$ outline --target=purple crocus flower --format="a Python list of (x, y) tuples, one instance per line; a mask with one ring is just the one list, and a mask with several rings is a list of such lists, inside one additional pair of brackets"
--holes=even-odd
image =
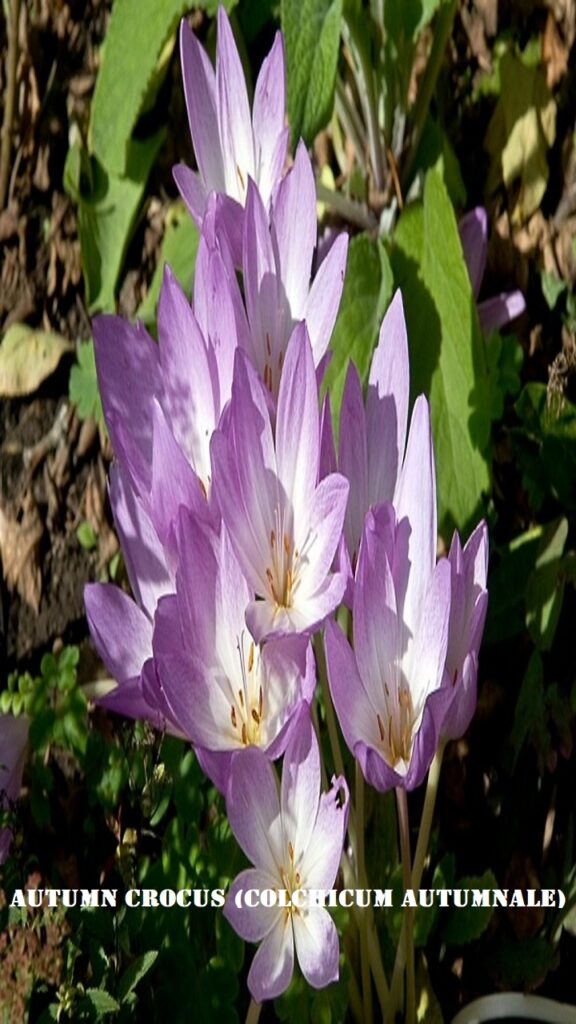
[(395, 506), (386, 503), (370, 511), (366, 519), (357, 566), (353, 603), (354, 651), (339, 628), (330, 620), (326, 627), (326, 650), (329, 681), (334, 704), (346, 742), (360, 764), (367, 781), (382, 791), (399, 786), (411, 789), (420, 784), (432, 760), (452, 693), (443, 683), (448, 640), (450, 608), (450, 564), (444, 558), (435, 566), (436, 538), (436, 498), (434, 464), (428, 405), (423, 395), (415, 402), (404, 464), (398, 486)]
[(301, 718), (285, 753), (280, 791), (273, 767), (260, 750), (252, 748), (234, 755), (227, 794), (227, 812), (234, 835), (254, 867), (242, 872), (231, 885), (223, 914), (243, 939), (261, 943), (250, 968), (247, 985), (256, 1002), (277, 997), (287, 988), (293, 975), (294, 947), (303, 976), (313, 988), (321, 988), (338, 979), (339, 944), (336, 928), (327, 910), (322, 907), (253, 907), (235, 905), (238, 894), (249, 889), (283, 891), (290, 899), (296, 890), (330, 889), (336, 879), (347, 823), (349, 793), (344, 777), (334, 778), (329, 793), (320, 794), (320, 758), (318, 745), (309, 717), (306, 712)]
[(309, 643), (305, 637), (289, 637), (271, 641), (260, 647), (254, 643), (245, 625), (245, 609), (254, 596), (240, 570), (224, 524), (218, 536), (212, 529), (196, 521), (191, 513), (182, 508), (178, 541), (179, 555), (175, 595), (163, 597), (157, 610), (153, 643), (159, 684), (171, 719), (177, 723), (181, 731), (195, 746), (203, 768), (221, 790), (225, 791), (232, 752), (249, 745), (261, 747), (271, 759), (283, 753), (299, 708), (312, 700), (316, 681), (314, 661)]
[(296, 326), (287, 348), (273, 432), (267, 392), (244, 353), (237, 350), (231, 401), (225, 431), (216, 431), (211, 448), (216, 498), (238, 559), (251, 590), (262, 600), (250, 601), (245, 615), (248, 627), (257, 643), (274, 636), (313, 631), (340, 602), (345, 586), (345, 576), (329, 571), (341, 536), (348, 490), (347, 480), (335, 473), (318, 482), (319, 458), (319, 417), (316, 381), (312, 353), (305, 325)]
[(316, 195), (313, 171), (306, 148), (301, 141), (297, 149), (294, 164), (278, 187), (269, 221), (264, 202), (252, 180), (248, 183), (243, 242), (243, 272), (248, 322), (247, 345), (252, 361), (270, 392), (276, 399), (288, 340), (297, 321), (306, 320), (315, 366), (319, 366), (327, 350), (341, 299), (347, 255), (348, 237), (345, 233), (339, 234), (310, 284), (314, 251), (317, 241)]
[(448, 678), (448, 685), (453, 687), (454, 697), (442, 728), (442, 734), (447, 739), (456, 739), (462, 736), (470, 723), (476, 707), (478, 656), (486, 616), (488, 596), (486, 586), (488, 563), (488, 539), (486, 523), (482, 521), (475, 529), (462, 550), (458, 533), (454, 534), (449, 554), (451, 570), (451, 591), (452, 595), (446, 670)]
[[(0, 718), (0, 806), (5, 809), (19, 798), (29, 729), (29, 720), (26, 715), (14, 716), (10, 714), (2, 714)], [(0, 829), (0, 865), (6, 860), (12, 840), (12, 831), (8, 828)]]
[(384, 317), (370, 369), (365, 407), (360, 379), (355, 366), (350, 362), (345, 383), (341, 408), (338, 459), (338, 468), (350, 482), (350, 495), (346, 514), (344, 532), (346, 544), (342, 554), (343, 568), (349, 579), (347, 599), (351, 601), (353, 577), (366, 514), (373, 505), (394, 500), (404, 457), (408, 416), (409, 388), (409, 362), (407, 334), (401, 293), (397, 290)]
[(224, 218), (236, 262), (240, 263), (243, 210), (249, 178), (255, 182), (267, 207), (283, 171), (288, 141), (288, 129), (285, 125), (285, 72), (282, 34), (277, 33), (271, 51), (263, 63), (256, 84), (252, 114), (250, 110), (244, 74), (228, 18), (221, 6), (218, 11), (218, 34), (215, 71), (204, 50), (184, 20), (181, 24), (180, 39), (183, 82), (190, 129), (198, 167), (198, 173), (179, 163), (173, 170), (175, 181), (194, 221), (201, 228), (209, 193), (213, 191), (223, 194)]
[[(466, 262), (475, 299), (478, 298), (485, 270), (488, 244), (488, 224), (487, 213), (484, 207), (476, 207), (461, 218), (458, 224), (464, 257)], [(525, 300), (523, 295), (518, 289), (511, 292), (506, 292), (477, 303), (478, 314), (482, 331), (487, 334), (491, 331), (499, 329), (522, 313), (525, 308)]]

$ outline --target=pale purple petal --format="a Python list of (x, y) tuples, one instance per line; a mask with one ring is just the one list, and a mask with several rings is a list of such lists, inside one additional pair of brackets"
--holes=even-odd
[(129, 596), (112, 584), (88, 583), (84, 590), (84, 598), (88, 623), (93, 642), (99, 654), (111, 675), (119, 682), (140, 675), (144, 663), (152, 654), (152, 623)]
[(282, 912), (278, 912), (274, 926), (262, 942), (255, 955), (248, 976), (248, 988), (255, 1001), (260, 1002), (275, 998), (285, 991), (292, 978), (294, 963), (294, 945), (292, 927), (289, 916)]
[(294, 330), (288, 344), (279, 390), (276, 427), (276, 452), (278, 475), (286, 493), (290, 497), (295, 518), (307, 513), (312, 501), (318, 477), (319, 461), (319, 424), (318, 399), (312, 354), (305, 324), (298, 324)]
[[(104, 695), (94, 698), (94, 702), (109, 711), (137, 721), (146, 721), (155, 728), (165, 732), (166, 726), (166, 720), (155, 704), (151, 704), (147, 699), (142, 689), (142, 675), (128, 679), (123, 679), (119, 684)], [(151, 661), (144, 663), (143, 670)]]
[[(294, 584), (294, 591), (299, 603), (316, 598), (326, 587), (328, 574), (341, 538), (349, 491), (349, 483), (342, 474), (331, 474), (320, 482), (313, 495), (307, 525), (301, 530), (298, 525), (295, 534), (295, 542), (300, 554), (295, 569), (295, 580), (301, 575), (301, 583), (297, 588)], [(301, 562), (302, 568), (298, 567)]]
[(201, 230), (207, 199), (207, 192), (199, 174), (193, 171), (184, 164), (180, 163), (172, 167), (172, 174), (176, 185), (180, 193), (181, 197), (197, 227)]
[(278, 780), (271, 764), (262, 751), (254, 747), (248, 747), (233, 756), (226, 801), (227, 812), (231, 827), (238, 842), (248, 858), (256, 866), (279, 878), (279, 868), (285, 857), (284, 840), (281, 817)]
[[(277, 346), (280, 326), (281, 299), (279, 293), (276, 263), (269, 230), (268, 219), (262, 200), (254, 183), (250, 179), (248, 186), (244, 224), (243, 265), (246, 308), (251, 329), (250, 354), (261, 376), (266, 380), (266, 365), (274, 372), (274, 381), (279, 375), (278, 354), (273, 346)], [(279, 342), (283, 345), (283, 331)]]
[(406, 440), (409, 396), (409, 363), (407, 334), (401, 293), (397, 289), (381, 325), (378, 345), (374, 353), (370, 370), (366, 406), (366, 422), (368, 461), (368, 487), (370, 504), (392, 500), (403, 459)]
[(297, 958), (304, 977), (313, 988), (319, 989), (337, 980), (339, 975), (339, 942), (335, 924), (325, 908), (320, 907), (302, 911), (293, 917), (294, 937)]
[(120, 465), (116, 463), (112, 465), (110, 472), (110, 502), (129, 580), (137, 602), (151, 620), (159, 598), (164, 594), (174, 590), (175, 582), (174, 576), (166, 561), (166, 557), (156, 531), (141, 499), (136, 495)]
[(333, 702), (343, 735), (350, 751), (354, 752), (355, 747), (359, 740), (377, 735), (377, 723), (376, 714), (367, 695), (359, 674), (354, 654), (346, 638), (338, 626), (330, 619), (325, 626), (325, 645), (329, 684)]
[[(398, 667), (401, 654), (401, 625), (398, 618), (394, 582), (387, 549), (388, 539), (379, 528), (377, 519), (369, 515), (361, 546), (354, 590), (353, 618), (354, 628), (354, 644), (358, 668), (366, 690), (376, 711), (384, 704), (383, 695), (384, 685), (396, 692), (398, 684)], [(393, 511), (391, 506), (386, 506), (390, 518), (389, 528), (393, 530)]]
[(285, 65), (283, 39), (281, 32), (277, 32), (271, 50), (263, 62), (256, 83), (252, 116), (256, 163), (256, 178), (264, 202), (267, 206), (274, 187), (281, 175), (285, 159), (288, 137), (288, 133), (284, 127), (285, 109)]
[[(353, 567), (357, 557), (364, 524), (364, 520), (369, 507), (368, 490), (368, 463), (366, 429), (366, 419), (360, 379), (355, 365), (350, 361), (348, 368), (343, 393), (340, 417), (338, 468), (351, 484), (345, 519), (345, 536)], [(380, 446), (384, 448), (384, 438), (380, 438)]]
[(319, 466), (319, 478), (320, 480), (337, 470), (335, 447), (332, 424), (332, 419), (329, 392), (327, 392), (324, 397), (321, 410), (320, 419), (320, 443)]
[(349, 801), (349, 790), (344, 776), (332, 779), (332, 787), (330, 791), (321, 795), (318, 813), (311, 838), (306, 852), (305, 863), (305, 888), (317, 888), (330, 889), (334, 884), (340, 863), (348, 819)]
[[(254, 178), (254, 145), (249, 105), (244, 74), (228, 18), (223, 7), (218, 8), (218, 34), (216, 64), (216, 98), (217, 126), (220, 138), (226, 184), (225, 188), (211, 185), (224, 192), (243, 202), (249, 176)], [(210, 131), (215, 135), (215, 124), (213, 120)]]
[(427, 696), (441, 685), (447, 653), (450, 618), (451, 578), (451, 570), (449, 561), (443, 557), (436, 565), (420, 607), (419, 616), (415, 631), (414, 640), (406, 672), (408, 677), (415, 710), (422, 708)]
[(314, 356), (314, 363), (318, 366), (326, 351), (330, 341), (338, 312), (343, 288), (348, 249), (348, 235), (342, 232), (337, 237), (325, 258), (321, 263), (304, 304), (302, 316), (306, 320)]
[(304, 866), (308, 846), (317, 816), (320, 794), (320, 751), (307, 707), (300, 715), (297, 727), (286, 750), (284, 758), (281, 787), (281, 805), (286, 851), (290, 842), (294, 853), (294, 865), (297, 870)]
[(216, 80), (214, 71), (207, 55), (183, 18), (180, 30), (180, 49), (184, 91), (191, 135), (197, 162), (204, 182), (208, 189), (225, 190), (225, 179), (223, 158), (215, 128), (217, 121), (216, 90)]
[(316, 195), (312, 166), (304, 143), (300, 141), (296, 153), (294, 165), (281, 182), (275, 199), (272, 223), (278, 247), (280, 275), (287, 299), (292, 319), (297, 320), (303, 316), (308, 290), (317, 232)]
[(201, 483), (171, 432), (160, 404), (154, 399), (153, 406), (153, 444), (152, 477), (150, 500), (151, 518), (161, 541), (175, 558), (175, 536), (179, 509), (183, 507), (190, 508), (200, 518), (209, 518), (208, 506), (203, 492)]
[(491, 331), (499, 329), (524, 312), (526, 305), (524, 297), (520, 290), (503, 293), (478, 303), (478, 314), (482, 331), (487, 334)]
[(276, 908), (269, 908), (258, 905), (253, 908), (245, 905), (241, 897), (241, 906), (236, 906), (236, 897), (239, 892), (245, 893), (248, 889), (254, 889), (260, 892), (266, 889), (276, 889), (278, 884), (278, 878), (258, 869), (248, 869), (241, 872), (233, 882), (227, 894), (225, 906), (223, 912), (224, 916), (240, 937), (246, 941), (258, 942), (266, 936), (272, 929), (280, 911)]
[(132, 325), (117, 316), (101, 315), (93, 320), (94, 348), (99, 388), (105, 417), (115, 453), (130, 473), (138, 489), (145, 494), (149, 490), (151, 475), (152, 437), (151, 403), (160, 386), (158, 347), (140, 323)]

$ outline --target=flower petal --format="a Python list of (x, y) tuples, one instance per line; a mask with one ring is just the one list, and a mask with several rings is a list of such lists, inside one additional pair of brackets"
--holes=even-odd
[(307, 325), (313, 352), (315, 366), (319, 365), (328, 347), (338, 312), (343, 289), (348, 249), (348, 234), (340, 233), (319, 267), (307, 297), (301, 314)]
[(305, 324), (298, 324), (293, 331), (287, 347), (278, 398), (276, 430), (276, 455), (279, 478), (290, 501), (296, 520), (306, 514), (311, 504), (318, 477), (320, 437), (317, 388), (311, 349)]
[(375, 714), (359, 674), (354, 654), (342, 630), (330, 619), (325, 626), (325, 645), (329, 684), (333, 702), (343, 735), (349, 750), (353, 753), (358, 740), (371, 741), (377, 734), (377, 722)]
[(84, 595), (88, 624), (94, 645), (111, 675), (119, 682), (139, 676), (145, 661), (152, 656), (152, 623), (131, 598), (116, 586), (111, 584), (92, 583), (85, 586)]
[(409, 365), (407, 333), (401, 293), (397, 290), (381, 325), (378, 345), (374, 353), (370, 370), (366, 407), (366, 428), (367, 434), (369, 497), (370, 504), (386, 501), (392, 501), (403, 459), (406, 440), (409, 396)]
[(275, 200), (272, 220), (274, 233), (278, 247), (280, 277), (286, 296), (292, 320), (299, 320), (303, 316), (310, 280), (313, 255), (317, 237), (316, 194), (312, 166), (304, 143), (299, 141), (293, 166), (280, 183)]
[(288, 135), (284, 128), (285, 110), (285, 64), (283, 38), (281, 33), (277, 31), (271, 50), (263, 62), (256, 83), (252, 116), (254, 137), (256, 164), (256, 178), (264, 204), (268, 205), (273, 189), (281, 175), (285, 159)]
[[(221, 5), (218, 9), (217, 21), (218, 33), (216, 63), (216, 95), (217, 121), (223, 160), (226, 188), (217, 187), (217, 191), (224, 191), (243, 204), (248, 178), (254, 178), (254, 144), (248, 99), (244, 74), (230, 24), (224, 9)], [(214, 135), (214, 121), (210, 130)]]
[(207, 55), (184, 19), (182, 19), (180, 30), (180, 50), (184, 92), (191, 134), (197, 162), (204, 182), (209, 190), (225, 191), (225, 180), (223, 159), (215, 127), (217, 120), (216, 95), (216, 80), (214, 70)]
[(526, 307), (524, 295), (517, 290), (512, 292), (503, 293), (485, 300), (478, 304), (478, 314), (482, 331), (486, 334), (499, 329), (523, 313)]
[(325, 908), (318, 907), (303, 911), (293, 917), (294, 937), (297, 958), (304, 977), (313, 988), (319, 989), (337, 980), (339, 975), (339, 943), (337, 931), (334, 922)]
[(254, 747), (248, 747), (233, 756), (226, 799), (227, 812), (232, 830), (242, 849), (254, 865), (279, 878), (279, 867), (285, 856), (278, 782), (274, 770), (263, 751)]
[(320, 796), (320, 754), (308, 707), (302, 711), (284, 757), (281, 788), (281, 806), (286, 855), (288, 856), (288, 843), (292, 847), (294, 855), (294, 865), (297, 870), (304, 867), (307, 849), (317, 816)]
[(330, 791), (321, 795), (318, 813), (306, 853), (304, 874), (306, 887), (329, 889), (333, 886), (339, 867), (348, 820), (349, 800), (349, 791), (344, 776), (332, 779), (332, 787)]
[(484, 207), (476, 207), (464, 215), (460, 220), (458, 226), (465, 262), (466, 262), (474, 296), (478, 297), (485, 270), (487, 251), (487, 236), (488, 232), (487, 213)]
[(250, 993), (256, 1002), (273, 999), (282, 994), (288, 986), (292, 978), (294, 963), (294, 945), (292, 929), (289, 917), (284, 912), (279, 912), (273, 927), (261, 944), (254, 957), (248, 976), (247, 982)]
[(248, 869), (241, 872), (233, 882), (227, 894), (226, 901), (223, 912), (224, 916), (240, 937), (246, 941), (258, 942), (266, 936), (272, 929), (279, 914), (278, 908), (259, 905), (253, 907), (247, 906), (240, 896), (240, 906), (236, 906), (236, 898), (240, 892), (244, 893), (251, 888), (261, 892), (266, 889), (278, 889), (278, 878), (258, 869)]

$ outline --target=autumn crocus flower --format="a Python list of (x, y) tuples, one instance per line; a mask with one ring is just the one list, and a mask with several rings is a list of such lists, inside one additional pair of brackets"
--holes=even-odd
[(257, 1002), (277, 997), (286, 989), (292, 977), (295, 951), (302, 973), (312, 987), (321, 988), (338, 978), (339, 943), (336, 928), (327, 910), (322, 907), (263, 907), (236, 906), (236, 897), (243, 889), (272, 890), (292, 897), (296, 890), (330, 889), (334, 883), (340, 862), (348, 814), (348, 790), (343, 777), (334, 778), (329, 793), (320, 794), (320, 757), (317, 741), (307, 712), (301, 716), (285, 754), (280, 789), (273, 767), (260, 750), (252, 748), (234, 755), (227, 794), (227, 812), (234, 835), (254, 867), (242, 872), (231, 886), (224, 911), (226, 918), (243, 939), (261, 943), (254, 957), (248, 977), (248, 988)]
[(316, 379), (312, 354), (305, 326), (297, 325), (288, 345), (280, 386), (274, 432), (266, 390), (244, 353), (237, 350), (231, 401), (225, 427), (215, 433), (211, 447), (216, 499), (242, 570), (257, 599), (248, 604), (245, 622), (256, 641), (291, 633), (311, 632), (340, 603), (345, 585), (344, 576), (330, 570), (341, 535), (348, 490), (347, 480), (335, 473), (318, 483), (319, 455), (319, 418)]
[(411, 789), (420, 784), (432, 760), (452, 693), (443, 683), (448, 640), (450, 605), (450, 564), (444, 558), (435, 566), (436, 538), (436, 490), (428, 405), (422, 396), (415, 402), (405, 458), (394, 506), (386, 503), (368, 512), (360, 547), (353, 599), (353, 651), (341, 630), (330, 620), (326, 627), (326, 651), (330, 689), (345, 740), (360, 764), (367, 781), (381, 791), (400, 786)]
[(285, 125), (285, 73), (282, 34), (277, 33), (271, 50), (261, 68), (256, 84), (252, 114), (250, 110), (244, 74), (228, 18), (220, 6), (217, 19), (218, 33), (215, 71), (204, 50), (186, 23), (182, 21), (180, 35), (182, 73), (190, 130), (198, 167), (197, 173), (180, 163), (174, 169), (174, 178), (194, 221), (201, 229), (208, 196), (213, 190), (225, 197), (224, 216), (237, 262), (241, 259), (242, 212), (245, 202), (249, 178), (255, 182), (267, 207), (283, 171), (288, 141), (288, 129)]
[(347, 256), (348, 236), (344, 233), (338, 235), (311, 282), (313, 258), (317, 240), (316, 196), (313, 171), (306, 148), (301, 141), (297, 149), (294, 164), (278, 186), (269, 218), (263, 199), (252, 180), (248, 183), (243, 240), (243, 274), (248, 324), (245, 343), (253, 363), (271, 394), (276, 399), (289, 338), (296, 323), (305, 319), (315, 364), (318, 368), (327, 350), (340, 304)]
[[(458, 223), (464, 257), (466, 262), (475, 299), (478, 298), (485, 270), (488, 245), (488, 227), (487, 214), (484, 207), (476, 207), (464, 215)], [(502, 293), (477, 303), (478, 314), (482, 330), (486, 333), (501, 328), (521, 314), (525, 308), (525, 300), (523, 294), (518, 290)]]
[[(2, 714), (0, 718), (0, 808), (5, 809), (18, 799), (20, 792), (30, 720), (26, 715), (14, 716), (10, 714)], [(12, 840), (12, 831), (8, 828), (0, 829), (0, 865), (6, 860)]]
[(486, 616), (488, 597), (486, 586), (488, 563), (488, 537), (486, 523), (482, 522), (476, 527), (463, 549), (457, 532), (454, 535), (449, 554), (451, 570), (451, 590), (452, 594), (448, 646), (446, 662), (447, 685), (453, 688), (453, 700), (442, 727), (442, 735), (447, 739), (456, 739), (462, 736), (470, 723), (476, 707), (478, 656)]
[(178, 542), (179, 559), (175, 595), (162, 598), (156, 614), (153, 644), (159, 683), (171, 719), (177, 723), (183, 735), (194, 744), (201, 764), (221, 791), (225, 790), (232, 752), (251, 745), (262, 748), (271, 759), (283, 753), (299, 708), (311, 702), (316, 682), (314, 662), (309, 642), (301, 636), (269, 641), (262, 648), (253, 641), (245, 622), (245, 608), (254, 597), (236, 559), (224, 524), (219, 533), (197, 521), (189, 511), (181, 509)]

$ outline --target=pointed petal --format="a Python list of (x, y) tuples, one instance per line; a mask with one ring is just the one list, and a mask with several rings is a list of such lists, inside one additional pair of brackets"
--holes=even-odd
[(159, 598), (164, 594), (174, 590), (175, 582), (173, 573), (169, 567), (156, 530), (142, 502), (135, 493), (119, 464), (115, 462), (110, 469), (110, 499), (116, 530), (118, 534), (129, 580), (137, 602), (151, 620)]
[(378, 345), (373, 356), (369, 378), (366, 408), (369, 494), (371, 504), (392, 500), (402, 464), (406, 440), (409, 394), (409, 363), (407, 334), (401, 294), (399, 289), (395, 294), (382, 323)]
[(302, 315), (307, 324), (313, 351), (315, 365), (318, 366), (328, 347), (337, 317), (343, 289), (348, 249), (348, 234), (342, 233), (336, 238), (327, 255), (320, 265), (306, 299)]
[(321, 410), (320, 421), (320, 442), (319, 465), (319, 478), (320, 480), (337, 470), (335, 447), (332, 424), (332, 419), (329, 393), (327, 392), (324, 397)]
[(209, 59), (185, 20), (182, 19), (180, 31), (180, 51), (184, 91), (190, 129), (196, 158), (201, 175), (208, 190), (225, 191), (225, 180), (223, 159), (215, 127), (217, 123), (216, 90), (215, 74)]
[(370, 741), (372, 737), (377, 735), (377, 722), (375, 713), (368, 698), (359, 674), (354, 654), (346, 638), (339, 627), (330, 619), (325, 626), (325, 647), (330, 691), (340, 726), (349, 750), (353, 752), (358, 741), (363, 740)]
[(273, 999), (282, 994), (288, 986), (292, 978), (294, 963), (294, 947), (292, 927), (289, 917), (284, 912), (279, 912), (272, 929), (264, 939), (254, 957), (247, 979), (249, 991), (256, 1002)]
[(458, 225), (463, 252), (475, 298), (478, 296), (485, 270), (487, 250), (487, 236), (488, 232), (487, 213), (484, 207), (476, 207), (461, 218)]
[(304, 505), (302, 509), (301, 520), (307, 524), (301, 528), (297, 522), (295, 533), (295, 544), (299, 552), (295, 567), (294, 603), (298, 606), (303, 606), (304, 601), (315, 599), (326, 587), (330, 571), (342, 534), (349, 491), (348, 481), (340, 474), (331, 474), (320, 482), (313, 494), (307, 522), (304, 518)]
[(93, 642), (108, 671), (118, 682), (140, 675), (144, 663), (152, 654), (152, 623), (129, 596), (112, 584), (87, 584), (84, 590), (84, 598), (88, 623)]
[(276, 454), (279, 478), (292, 505), (294, 516), (296, 520), (307, 513), (317, 484), (319, 461), (319, 421), (317, 389), (312, 355), (305, 324), (298, 324), (293, 331), (287, 348), (278, 397), (276, 432)]
[(441, 686), (446, 660), (450, 615), (451, 583), (451, 569), (448, 560), (443, 558), (438, 563), (431, 577), (419, 611), (419, 618), (415, 630), (414, 641), (406, 671), (416, 714), (423, 707), (427, 696)]
[(180, 163), (173, 167), (172, 174), (181, 197), (198, 229), (202, 229), (203, 218), (207, 200), (207, 192), (199, 174), (193, 171), (184, 164)]
[(243, 247), (243, 268), (246, 308), (251, 331), (250, 344), (250, 354), (255, 365), (262, 378), (266, 380), (265, 367), (270, 365), (275, 382), (279, 376), (279, 354), (284, 346), (284, 336), (280, 321), (282, 306), (278, 290), (277, 270), (268, 223), (268, 218), (259, 193), (253, 182), (249, 180), (246, 202)]
[[(114, 450), (129, 471), (137, 488), (146, 494), (150, 486), (152, 445), (151, 403), (160, 386), (158, 347), (141, 324), (131, 325), (118, 316), (102, 315), (93, 320), (94, 347), (99, 388), (105, 417)], [(134, 381), (138, 381), (138, 387), (134, 388)]]
[[(397, 669), (401, 656), (401, 631), (397, 613), (395, 588), (387, 550), (387, 538), (379, 528), (378, 521), (372, 516), (368, 516), (360, 550), (354, 589), (353, 621), (354, 625), (354, 645), (359, 672), (376, 712), (380, 711), (383, 702), (383, 692), (385, 685), (395, 692), (398, 682)], [(388, 507), (392, 519), (392, 507)]]
[[(360, 379), (354, 363), (349, 362), (341, 405), (338, 468), (351, 484), (345, 519), (345, 535), (349, 554), (352, 561), (357, 557), (366, 514), (369, 508), (368, 487), (368, 460), (366, 430), (366, 420)], [(379, 441), (384, 448), (384, 437)]]
[(306, 852), (318, 813), (320, 793), (320, 754), (316, 737), (312, 724), (308, 708), (304, 708), (284, 756), (281, 789), (281, 806), (284, 835), (287, 856), (290, 843), (293, 850), (295, 867), (304, 866)]
[(152, 727), (166, 732), (166, 721), (161, 712), (146, 699), (142, 687), (142, 676), (140, 675), (129, 679), (125, 679), (103, 696), (93, 699), (95, 703), (109, 711), (137, 721), (147, 721)]
[(437, 530), (435, 466), (428, 404), (424, 396), (419, 396), (414, 406), (404, 463), (398, 483), (395, 504), (398, 522), (407, 516), (411, 529), (408, 545), (410, 568), (403, 609), (398, 609), (410, 633), (414, 635), (430, 577), (434, 568), (436, 558)]
[(248, 326), (237, 281), (232, 268), (227, 267), (218, 249), (210, 248), (202, 236), (200, 240), (195, 266), (194, 283), (194, 311), (201, 331), (208, 344), (208, 358), (213, 368), (215, 422), (217, 423), (222, 410), (231, 397), (235, 349), (240, 344), (246, 346)]
[(158, 324), (164, 393), (162, 404), (175, 437), (190, 460), (194, 469), (206, 486), (210, 477), (209, 439), (217, 424), (217, 418), (214, 403), (213, 382), (205, 343), (188, 300), (170, 269), (166, 266), (160, 295), (158, 311)]
[(330, 889), (333, 885), (338, 872), (348, 820), (349, 800), (349, 791), (344, 776), (333, 779), (332, 790), (321, 795), (318, 813), (311, 838), (306, 852), (304, 872), (306, 887)]
[(153, 406), (153, 445), (152, 478), (150, 498), (151, 517), (162, 544), (175, 556), (175, 535), (179, 510), (182, 506), (193, 510), (197, 517), (206, 519), (209, 515), (207, 503), (203, 494), (201, 483), (171, 432), (160, 404), (154, 399)]
[(263, 62), (256, 83), (252, 116), (253, 124), (256, 164), (256, 180), (265, 205), (267, 206), (275, 186), (281, 175), (286, 154), (288, 135), (284, 128), (285, 112), (285, 64), (283, 38), (281, 33), (277, 32), (271, 50)]
[[(225, 188), (218, 187), (217, 191), (224, 191), (243, 204), (248, 178), (254, 178), (254, 144), (248, 99), (244, 74), (230, 24), (224, 8), (220, 5), (217, 19), (218, 31), (216, 65), (216, 97), (218, 124), (226, 184)], [(210, 129), (214, 135), (214, 121)]]
[(316, 196), (312, 166), (304, 143), (300, 141), (297, 148), (294, 165), (280, 183), (274, 205), (272, 221), (278, 248), (280, 276), (285, 292), (292, 320), (298, 320), (303, 316), (310, 280), (313, 255), (317, 237)]
[(526, 305), (524, 295), (517, 290), (512, 292), (502, 293), (478, 304), (478, 314), (482, 331), (486, 334), (499, 329), (524, 312)]
[(325, 908), (319, 907), (304, 911), (293, 917), (294, 937), (297, 958), (304, 977), (313, 988), (322, 988), (339, 978), (339, 942), (335, 924)]
[(226, 801), (227, 812), (231, 827), (238, 842), (248, 858), (254, 865), (279, 878), (279, 867), (285, 856), (283, 837), (278, 782), (273, 768), (263, 752), (256, 747), (248, 747), (233, 756)]

